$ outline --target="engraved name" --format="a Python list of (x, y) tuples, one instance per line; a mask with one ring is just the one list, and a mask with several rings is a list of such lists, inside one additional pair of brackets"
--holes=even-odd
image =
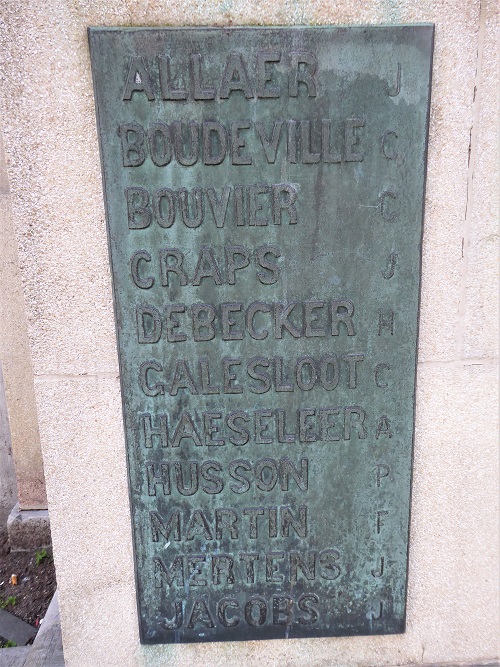
[(163, 557), (153, 557), (156, 588), (184, 587), (187, 581), (192, 586), (253, 584), (260, 581), (272, 583), (288, 583), (295, 584), (299, 581), (313, 581), (318, 580), (335, 581), (341, 574), (340, 552), (332, 547), (318, 550), (298, 551), (293, 549), (289, 551), (253, 552), (240, 551), (230, 555), (225, 553), (201, 554), (192, 553), (176, 555), (172, 558)]
[(121, 122), (117, 129), (121, 141), (122, 163), (124, 167), (139, 167), (149, 160), (158, 167), (165, 167), (173, 162), (188, 168), (198, 163), (207, 166), (221, 165), (226, 159), (233, 165), (273, 164), (283, 159), (292, 164), (312, 165), (320, 163), (327, 164), (339, 164), (364, 161), (364, 149), (362, 145), (363, 129), (367, 122), (362, 118), (354, 117), (340, 120), (327, 118), (287, 119), (277, 119), (268, 123), (246, 119), (233, 121), (225, 124), (215, 120), (183, 122), (177, 120), (167, 123), (158, 120), (146, 127), (136, 122)]
[(193, 365), (190, 359), (178, 359), (172, 362), (173, 368), (168, 368), (158, 361), (153, 359), (143, 362), (139, 368), (138, 381), (144, 394), (152, 397), (167, 394), (175, 397), (181, 390), (185, 390), (192, 395), (241, 394), (246, 390), (254, 394), (264, 394), (271, 390), (276, 392), (311, 391), (317, 386), (329, 392), (335, 390), (339, 384), (343, 367), (347, 366), (347, 385), (349, 389), (357, 388), (358, 364), (364, 360), (364, 354), (329, 354), (317, 359), (310, 357), (300, 357), (291, 362), (280, 357), (256, 357), (246, 360), (225, 357), (221, 360), (212, 362), (205, 358), (198, 359)]
[[(169, 342), (175, 343), (190, 340), (197, 342), (207, 342), (217, 338), (224, 340), (242, 340), (248, 336), (255, 340), (294, 338), (315, 338), (338, 337), (345, 333), (349, 337), (354, 337), (356, 333), (354, 322), (355, 305), (350, 299), (342, 298), (333, 300), (321, 299), (303, 301), (275, 302), (256, 301), (247, 305), (242, 302), (230, 302), (217, 305), (202, 303), (188, 305), (181, 303), (165, 304), (161, 312), (157, 307), (147, 304), (136, 306), (137, 339), (140, 344), (156, 344), (163, 336)], [(201, 270), (198, 265), (194, 272), (189, 274), (180, 261), (173, 265), (165, 265), (161, 260), (156, 266), (160, 277), (162, 287), (169, 287), (169, 273), (176, 273), (175, 282), (184, 286), (190, 284), (200, 285), (207, 278), (211, 284), (236, 284), (236, 271), (229, 267), (223, 275), (215, 263), (207, 264)], [(272, 284), (278, 281), (282, 271), (276, 262), (276, 250), (269, 250), (258, 259), (256, 275), (262, 284)], [(154, 276), (146, 274), (142, 267), (137, 266), (132, 269), (132, 276), (137, 287), (155, 280)]]
[(237, 540), (242, 538), (255, 539), (265, 536), (271, 538), (288, 538), (292, 534), (304, 539), (308, 534), (308, 509), (306, 505), (286, 506), (227, 508), (219, 508), (214, 510), (194, 509), (185, 510), (172, 508), (165, 517), (156, 511), (149, 511), (152, 542), (159, 542), (161, 538), (166, 541), (171, 539), (177, 542), (190, 542), (196, 539), (207, 541), (226, 539)]
[(199, 492), (216, 496), (226, 488), (239, 495), (246, 493), (255, 488), (260, 491), (269, 492), (276, 488), (284, 492), (291, 490), (307, 492), (308, 484), (309, 463), (307, 458), (301, 458), (299, 466), (286, 457), (280, 459), (263, 458), (254, 462), (244, 459), (231, 460), (225, 468), (219, 461), (210, 460), (201, 462), (195, 461), (166, 461), (146, 464), (147, 489), (149, 496), (170, 495), (175, 491), (182, 496), (192, 496)]
[[(167, 101), (204, 101), (229, 99), (232, 94), (238, 91), (247, 99), (279, 98), (286, 95), (293, 97), (303, 95), (314, 98), (317, 94), (318, 83), (317, 78), (318, 63), (315, 54), (302, 50), (283, 52), (276, 50), (260, 50), (254, 55), (233, 51), (227, 54), (217, 73), (209, 77), (205, 67), (204, 56), (200, 53), (192, 52), (186, 60), (180, 61), (173, 60), (169, 54), (161, 55), (154, 60), (147, 60), (139, 56), (131, 56), (124, 85), (122, 99), (129, 102), (135, 94), (142, 94), (151, 102), (156, 100)], [(187, 74), (184, 81), (178, 81), (180, 71)]]
[(163, 448), (170, 447), (175, 448), (189, 443), (197, 446), (218, 447), (230, 444), (238, 447), (250, 444), (272, 444), (276, 442), (284, 444), (300, 443), (349, 441), (354, 434), (359, 440), (368, 437), (365, 422), (367, 415), (365, 409), (357, 405), (342, 407), (301, 408), (289, 413), (282, 409), (238, 410), (227, 413), (219, 411), (204, 412), (194, 415), (184, 411), (177, 419), (169, 421), (167, 414), (161, 414), (154, 417), (148, 413), (140, 415), (138, 433), (141, 445), (147, 448), (158, 446)]
[(298, 214), (296, 204), (298, 196), (298, 186), (286, 183), (274, 184), (257, 183), (250, 185), (226, 185), (219, 189), (212, 187), (173, 190), (165, 187), (151, 193), (144, 187), (130, 187), (125, 189), (125, 196), (129, 229), (146, 229), (154, 222), (163, 228), (171, 228), (175, 221), (191, 229), (199, 228), (205, 220), (214, 222), (216, 228), (224, 228), (227, 217), (237, 226), (262, 226), (287, 224), (294, 225), (298, 223)]
[[(235, 598), (225, 597), (214, 603), (210, 602), (205, 598), (197, 598), (189, 605), (183, 600), (176, 600), (169, 606), (170, 610), (161, 616), (161, 625), (168, 630), (177, 630), (183, 625), (189, 629), (195, 629), (199, 630), (219, 626), (226, 628), (235, 628), (241, 623), (245, 623), (253, 628), (257, 628), (267, 625), (284, 626), (288, 628), (294, 624), (309, 625), (316, 623), (319, 617), (319, 611), (317, 607), (320, 601), (319, 597), (313, 593), (305, 593), (296, 598), (285, 594), (273, 595), (268, 602), (264, 597), (255, 595), (246, 600), (242, 606)], [(204, 636), (200, 631), (200, 637)]]

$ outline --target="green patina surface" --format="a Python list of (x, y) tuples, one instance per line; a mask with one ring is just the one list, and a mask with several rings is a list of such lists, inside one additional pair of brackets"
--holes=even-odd
[(142, 642), (147, 643), (395, 633), (404, 632), (423, 203), (433, 26), (236, 29), (89, 29), (114, 291), (135, 548), (137, 592)]

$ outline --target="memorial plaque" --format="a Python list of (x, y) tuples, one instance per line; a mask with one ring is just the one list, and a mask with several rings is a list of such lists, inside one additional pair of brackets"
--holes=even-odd
[(149, 643), (237, 640), (404, 633), (422, 225), (433, 30), (432, 25), (384, 27), (120, 29), (89, 29), (113, 281), (127, 450), (141, 642)]

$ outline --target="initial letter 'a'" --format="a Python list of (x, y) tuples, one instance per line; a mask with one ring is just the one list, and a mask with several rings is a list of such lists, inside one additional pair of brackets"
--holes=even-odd
[(149, 100), (147, 101), (154, 101), (155, 97), (153, 91), (151, 79), (147, 70), (144, 62), (141, 57), (136, 56), (130, 58), (130, 64), (123, 94), (123, 100), (131, 100), (133, 92), (144, 92)]

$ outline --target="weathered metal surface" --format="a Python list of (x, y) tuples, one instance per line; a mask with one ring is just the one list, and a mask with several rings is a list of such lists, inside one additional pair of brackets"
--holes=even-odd
[(422, 218), (433, 29), (432, 25), (392, 27), (181, 29), (93, 29), (89, 30), (112, 266), (135, 547), (137, 592), (142, 642), (153, 643), (395, 633), (404, 632)]

